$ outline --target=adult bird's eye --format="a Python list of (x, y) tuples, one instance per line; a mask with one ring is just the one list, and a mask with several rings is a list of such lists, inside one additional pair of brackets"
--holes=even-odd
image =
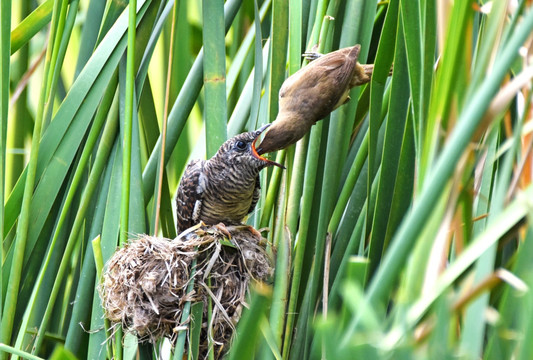
[(245, 150), (247, 146), (246, 142), (242, 141), (238, 141), (235, 145), (236, 149), (241, 150)]

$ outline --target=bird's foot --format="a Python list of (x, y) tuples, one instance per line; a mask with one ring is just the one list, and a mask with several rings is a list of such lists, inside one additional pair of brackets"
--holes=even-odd
[(252, 226), (251, 225), (247, 225), (248, 229), (253, 235), (259, 239), (263, 238), (262, 237), (262, 234), (256, 229)]
[[(350, 83), (350, 87), (359, 86), (370, 82), (374, 69), (374, 64), (361, 64), (357, 63), (356, 66), (354, 75)], [(388, 76), (391, 76), (393, 72), (393, 66), (391, 66)]]
[(230, 226), (227, 228), (231, 231), (240, 230), (247, 230), (253, 234), (256, 237), (260, 239), (262, 236), (261, 232), (254, 228), (253, 226), (249, 225), (242, 224), (240, 225), (236, 225)]
[(175, 240), (180, 239), (184, 239), (190, 234), (196, 232), (203, 227), (207, 226), (202, 222), (204, 221), (200, 221), (198, 224), (194, 225), (187, 229), (181, 232), (175, 239)]
[(306, 52), (302, 54), (302, 58), (303, 57), (309, 61), (312, 61), (317, 59), (322, 56), (324, 55), (318, 52), (317, 52), (309, 51), (311, 52)]
[(312, 50), (303, 53), (302, 56), (303, 57), (309, 61), (312, 61), (317, 59), (323, 55), (324, 54), (319, 53), (318, 50), (318, 45), (316, 44), (310, 49)]
[(232, 237), (231, 232), (226, 225), (221, 222), (213, 226), (216, 230), (220, 231), (220, 232), (228, 237), (228, 239), (231, 239)]
[(363, 64), (357, 63), (355, 67), (355, 71), (350, 83), (350, 87), (359, 86), (367, 83), (370, 82), (371, 78), (374, 68), (374, 64)]

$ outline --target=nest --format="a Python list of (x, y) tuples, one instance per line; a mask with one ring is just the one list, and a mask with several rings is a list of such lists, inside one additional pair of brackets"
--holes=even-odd
[[(208, 228), (204, 226), (172, 240), (143, 235), (117, 251), (107, 263), (100, 292), (106, 317), (115, 325), (120, 323), (123, 329), (138, 336), (140, 341), (149, 341), (153, 343), (165, 336), (174, 342), (180, 330), (188, 329), (189, 318), (182, 323), (183, 308), (187, 302), (204, 302), (203, 312), (200, 353), (206, 354), (211, 340), (214, 345), (216, 355), (229, 342), (244, 305), (249, 284), (252, 279), (264, 282), (270, 281), (273, 274), (272, 260), (265, 250), (266, 242), (255, 229), (246, 226), (224, 227), (214, 226)], [(208, 310), (212, 311), (211, 323), (207, 321)], [(212, 309), (207, 308), (211, 298)]]

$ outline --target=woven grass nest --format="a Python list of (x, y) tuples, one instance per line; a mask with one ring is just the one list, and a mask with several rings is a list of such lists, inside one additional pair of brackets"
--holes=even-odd
[[(266, 242), (256, 230), (247, 226), (224, 227), (218, 226), (198, 226), (173, 240), (143, 235), (129, 243), (115, 253), (106, 265), (100, 290), (105, 315), (114, 325), (121, 324), (124, 330), (136, 334), (140, 341), (149, 341), (153, 343), (163, 337), (167, 337), (174, 343), (180, 330), (186, 329), (190, 319), (182, 323), (183, 308), (187, 302), (204, 302), (200, 351), (206, 351), (208, 346), (207, 328), (210, 327), (216, 355), (229, 342), (246, 301), (249, 284), (252, 279), (264, 282), (271, 281), (273, 273), (273, 263), (265, 248)], [(208, 324), (207, 318), (209, 299), (212, 305), (212, 321)], [(192, 280), (192, 291), (186, 291)]]

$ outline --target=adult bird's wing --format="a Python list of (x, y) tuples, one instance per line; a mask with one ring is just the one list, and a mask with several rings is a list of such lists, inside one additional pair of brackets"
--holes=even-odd
[(205, 160), (192, 160), (187, 166), (181, 179), (176, 197), (177, 215), (177, 226), (178, 234), (199, 222), (203, 196), (206, 178), (203, 171)]
[(280, 111), (298, 112), (307, 117), (317, 121), (327, 116), (338, 104), (349, 89), (350, 81), (352, 79), (360, 50), (360, 44), (355, 46), (338, 50), (321, 56), (317, 59), (313, 61), (285, 80), (279, 92), (279, 105)]

